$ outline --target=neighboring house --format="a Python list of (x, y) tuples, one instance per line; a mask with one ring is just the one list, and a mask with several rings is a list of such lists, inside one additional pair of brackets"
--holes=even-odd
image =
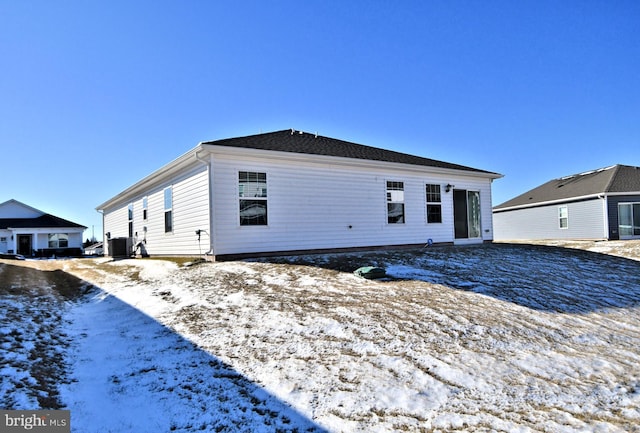
[(550, 239), (606, 239), (610, 240), (640, 238), (640, 167), (621, 165), (613, 166), (552, 180), (519, 196), (497, 206), (493, 210), (495, 240)]
[(103, 255), (104, 251), (103, 246), (103, 242), (98, 242), (84, 248), (84, 254), (87, 255)]
[(193, 149), (97, 207), (103, 213), (106, 254), (121, 256), (122, 252), (155, 255), (196, 255), (205, 253), (216, 258), (314, 251), (401, 245), (424, 245), (430, 240), (436, 243), (478, 243), (492, 240), (491, 182), (502, 175), (486, 171), (348, 142), (293, 130), (267, 133), (200, 143)]
[(18, 254), (26, 257), (39, 256), (73, 256), (82, 254), (82, 236), (86, 227), (46, 213), (12, 199), (0, 204), (0, 254)]

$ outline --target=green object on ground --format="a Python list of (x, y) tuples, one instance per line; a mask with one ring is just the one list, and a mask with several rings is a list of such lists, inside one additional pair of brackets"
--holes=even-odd
[(383, 278), (387, 275), (385, 269), (371, 266), (363, 267), (357, 269), (354, 273), (359, 276), (368, 279), (374, 279)]

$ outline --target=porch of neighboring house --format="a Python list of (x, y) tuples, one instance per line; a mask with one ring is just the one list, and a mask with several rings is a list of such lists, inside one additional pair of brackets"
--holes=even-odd
[[(80, 237), (80, 234), (62, 233), (43, 233), (36, 229), (32, 231), (22, 230), (11, 231), (11, 234), (0, 236), (0, 253), (7, 254), (16, 254), (25, 257), (63, 257), (78, 256), (82, 255), (82, 248), (76, 246), (72, 246), (69, 241), (71, 237)], [(78, 244), (74, 241), (73, 244)]]

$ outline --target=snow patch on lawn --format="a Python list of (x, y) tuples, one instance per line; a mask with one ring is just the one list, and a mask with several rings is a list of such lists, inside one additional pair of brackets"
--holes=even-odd
[[(324, 431), (340, 432), (445, 431), (598, 431), (617, 432), (640, 431), (640, 275), (637, 262), (585, 252), (525, 246), (490, 246), (332, 256), (291, 257), (262, 262), (230, 262), (203, 264), (184, 269), (173, 264), (147, 260), (125, 260), (118, 262), (78, 263), (68, 270), (94, 283), (100, 290), (69, 308), (67, 332), (74, 342), (67, 352), (73, 381), (60, 387), (60, 398), (72, 412), (72, 423), (77, 431)], [(334, 269), (341, 261), (346, 268), (358, 263), (384, 265), (390, 278), (372, 282)], [(11, 327), (2, 322), (0, 336), (11, 334)]]

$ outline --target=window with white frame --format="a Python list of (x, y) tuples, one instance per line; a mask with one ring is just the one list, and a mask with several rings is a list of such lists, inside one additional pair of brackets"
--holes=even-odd
[(68, 248), (68, 234), (62, 233), (53, 233), (48, 235), (48, 248)]
[(567, 229), (568, 227), (568, 207), (566, 206), (560, 206), (559, 208), (558, 206), (559, 227), (561, 229)]
[(145, 220), (145, 222), (148, 218), (148, 198), (146, 197), (144, 197), (142, 201), (143, 213), (143, 220)]
[(239, 205), (239, 221), (241, 226), (248, 226), (267, 225), (268, 221), (267, 188), (267, 177), (266, 173), (258, 172), (240, 171), (238, 179)]
[(164, 223), (165, 233), (169, 233), (173, 231), (173, 218), (172, 213), (173, 207), (172, 186), (165, 188), (164, 193)]
[(441, 186), (438, 184), (426, 184), (426, 195), (427, 217), (427, 223), (442, 223), (442, 216), (441, 193)]
[(130, 238), (133, 237), (133, 204), (129, 204), (128, 207), (128, 234)]
[(387, 201), (387, 218), (389, 224), (401, 224), (405, 222), (404, 190), (404, 183), (396, 181), (387, 181), (386, 195)]

